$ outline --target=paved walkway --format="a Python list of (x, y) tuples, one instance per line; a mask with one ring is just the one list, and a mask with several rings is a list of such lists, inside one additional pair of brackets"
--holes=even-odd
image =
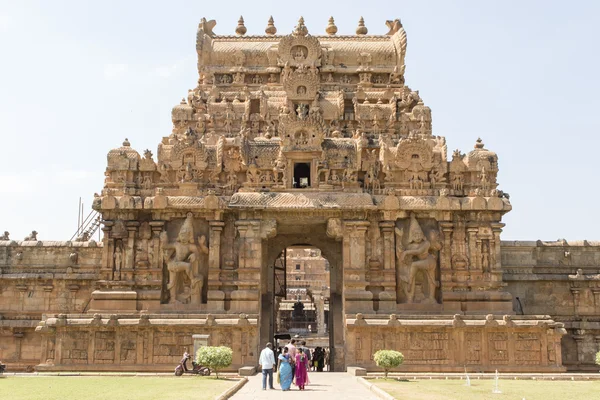
[(287, 392), (282, 392), (279, 387), (274, 376), (276, 390), (262, 390), (262, 374), (260, 373), (249, 378), (249, 382), (235, 395), (231, 399), (236, 400), (273, 399), (282, 400), (294, 399), (313, 400), (319, 400), (323, 399), (332, 400), (340, 399), (349, 400), (374, 400), (379, 399), (364, 386), (358, 382), (355, 377), (345, 373), (337, 372), (309, 372), (310, 384), (306, 386), (304, 391), (299, 391), (297, 387), (293, 385), (291, 390)]

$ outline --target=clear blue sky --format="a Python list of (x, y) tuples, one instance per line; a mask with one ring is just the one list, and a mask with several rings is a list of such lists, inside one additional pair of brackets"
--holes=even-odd
[(371, 34), (385, 34), (385, 20), (401, 18), (408, 35), (406, 82), (432, 108), (434, 134), (446, 136), (450, 153), (456, 147), (467, 153), (480, 135), (488, 148), (499, 153), (500, 188), (510, 193), (514, 210), (505, 216), (504, 240), (600, 239), (600, 214), (596, 204), (600, 191), (597, 181), (600, 121), (600, 82), (598, 75), (600, 60), (600, 1), (350, 1), (338, 2), (310, 1), (290, 2), (222, 1), (0, 1), (0, 142), (2, 166), (0, 170), (0, 230), (10, 230), (12, 239), (21, 239), (34, 228), (42, 240), (66, 240), (75, 232), (77, 220), (77, 202), (81, 195), (88, 211), (94, 194), (102, 189), (107, 150), (119, 146), (126, 136), (140, 153), (147, 147), (155, 153), (159, 141), (171, 131), (170, 110), (197, 82), (195, 36), (199, 18), (217, 19), (216, 34), (233, 34), (239, 16), (243, 14), (249, 34), (262, 34), (271, 14), (280, 33), (290, 33), (301, 14), (311, 34), (323, 34), (330, 14), (335, 18), (340, 34), (352, 34), (362, 14)]

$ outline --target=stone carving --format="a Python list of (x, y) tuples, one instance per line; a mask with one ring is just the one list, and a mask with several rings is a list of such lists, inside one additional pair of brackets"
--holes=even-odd
[(426, 237), (414, 214), (411, 214), (408, 231), (405, 239), (403, 230), (397, 227), (395, 228), (396, 242), (396, 268), (398, 287), (398, 294), (406, 296), (408, 302), (415, 302), (415, 291), (418, 274), (422, 274), (424, 281), (424, 285), (423, 292), (424, 298), (423, 302), (430, 303), (436, 303), (436, 288), (439, 287), (439, 282), (436, 277), (438, 253), (442, 246), (439, 240), (439, 233), (435, 230), (431, 229)]
[(34, 230), (34, 231), (31, 232), (30, 235), (26, 236), (24, 239), (24, 241), (37, 241), (37, 236), (38, 232)]
[(3, 235), (1, 237), (0, 235), (0, 240), (4, 240), (6, 241), (10, 240), (9, 235), (11, 234), (7, 231), (4, 231)]
[[(200, 258), (201, 253), (208, 254), (208, 249), (205, 236), (199, 236), (197, 245), (193, 225), (194, 220), (192, 213), (188, 213), (186, 218), (174, 242), (170, 242), (166, 231), (161, 232), (161, 245), (164, 252), (164, 258), (167, 268), (169, 277), (167, 287), (169, 294), (169, 303), (187, 303), (191, 301), (193, 297), (193, 293), (201, 293), (202, 291), (204, 276), (199, 273)], [(184, 283), (185, 277), (190, 282)]]
[[(445, 139), (435, 135), (431, 111), (417, 91), (404, 84), (406, 36), (400, 20), (388, 21), (389, 35), (369, 35), (361, 20), (358, 36), (339, 35), (332, 18), (323, 36), (312, 36), (302, 19), (289, 35), (278, 36), (271, 18), (263, 36), (248, 36), (242, 19), (234, 36), (215, 34), (215, 21), (201, 20), (196, 39), (198, 80), (171, 111), (172, 129), (164, 134), (154, 155), (148, 150), (139, 154), (127, 140), (108, 153), (105, 185), (92, 206), (101, 213), (105, 241), (94, 249), (91, 242), (80, 242), (58, 252), (57, 264), (69, 268), (67, 274), (56, 274), (55, 282), (41, 286), (51, 302), (37, 298), (41, 265), (35, 265), (41, 252), (53, 262), (47, 242), (0, 242), (7, 248), (0, 258), (18, 267), (19, 278), (2, 264), (2, 293), (15, 292), (32, 313), (73, 312), (48, 329), (48, 340), (34, 345), (46, 354), (35, 358), (69, 365), (69, 360), (132, 370), (142, 364), (166, 370), (192, 333), (211, 334), (211, 344), (242, 343), (236, 362), (244, 366), (267, 335), (261, 323), (275, 311), (263, 301), (266, 259), (290, 240), (326, 246), (334, 281), (316, 281), (326, 293), (331, 319), (324, 318), (326, 302), (317, 306), (319, 331), (325, 333), (325, 322), (334, 324), (333, 360), (339, 370), (345, 366), (344, 359), (371, 368), (373, 350), (384, 347), (406, 350), (407, 364), (437, 364), (436, 368), (454, 370), (465, 362), (484, 368), (490, 368), (489, 345), (506, 345), (502, 336), (484, 343), (482, 318), (468, 313), (505, 315), (513, 310), (500, 263), (500, 219), (511, 207), (497, 188), (498, 158), (478, 140), (470, 153), (455, 152), (449, 159)], [(577, 302), (572, 309), (590, 314), (599, 308), (597, 281), (590, 278), (597, 260), (566, 247), (558, 256), (547, 257), (548, 262), (585, 269), (581, 276), (568, 281), (570, 293), (553, 304)], [(538, 341), (521, 338), (522, 345), (547, 343), (549, 358), (560, 364), (560, 332), (544, 334), (542, 327), (515, 318), (520, 331), (537, 330)], [(139, 317), (132, 316), (147, 308), (152, 315), (139, 318), (140, 329), (124, 329)], [(80, 343), (65, 342), (74, 326), (82, 332)], [(428, 314), (466, 313), (460, 318), (428, 318)], [(65, 265), (71, 252), (79, 255), (78, 265)], [(520, 258), (522, 245), (501, 257)], [(560, 367), (540, 358), (546, 369), (557, 371)], [(461, 351), (453, 351), (451, 343), (466, 343)], [(421, 314), (418, 324), (414, 316), (404, 323), (406, 314)], [(40, 303), (57, 308), (36, 311)], [(114, 313), (120, 317), (107, 324), (107, 316)], [(103, 315), (90, 325), (92, 313)], [(10, 313), (11, 322), (19, 319), (17, 311)], [(526, 250), (528, 257), (545, 251)], [(526, 311), (533, 302), (529, 297), (523, 307)], [(526, 283), (509, 281), (508, 288)], [(78, 313), (94, 310), (84, 319)]]

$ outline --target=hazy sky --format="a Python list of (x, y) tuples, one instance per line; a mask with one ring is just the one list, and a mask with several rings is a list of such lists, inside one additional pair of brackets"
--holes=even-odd
[(513, 210), (505, 216), (504, 240), (600, 239), (600, 212), (595, 205), (600, 193), (598, 182), (600, 85), (599, 75), (600, 2), (554, 1), (289, 1), (285, 2), (233, 1), (0, 1), (0, 155), (0, 231), (10, 230), (12, 239), (21, 239), (34, 228), (42, 240), (68, 240), (76, 229), (78, 200), (81, 195), (88, 213), (94, 193), (102, 190), (107, 152), (127, 138), (141, 154), (147, 147), (155, 153), (159, 141), (171, 131), (170, 110), (197, 82), (195, 34), (202, 16), (217, 20), (216, 34), (233, 34), (240, 14), (244, 16), (249, 34), (262, 34), (271, 14), (280, 34), (290, 33), (301, 14), (311, 34), (323, 34), (330, 14), (335, 18), (339, 34), (353, 34), (361, 14), (371, 34), (386, 34), (385, 20), (401, 18), (408, 35), (406, 82), (432, 108), (434, 134), (446, 136), (449, 150), (470, 151), (478, 136), (499, 156), (499, 187), (510, 194)]

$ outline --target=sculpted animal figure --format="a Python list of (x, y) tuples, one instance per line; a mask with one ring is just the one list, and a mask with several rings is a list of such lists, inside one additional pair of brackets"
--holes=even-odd
[(33, 230), (30, 235), (26, 236), (24, 239), (24, 241), (37, 241), (37, 236), (38, 232), (37, 231)]

